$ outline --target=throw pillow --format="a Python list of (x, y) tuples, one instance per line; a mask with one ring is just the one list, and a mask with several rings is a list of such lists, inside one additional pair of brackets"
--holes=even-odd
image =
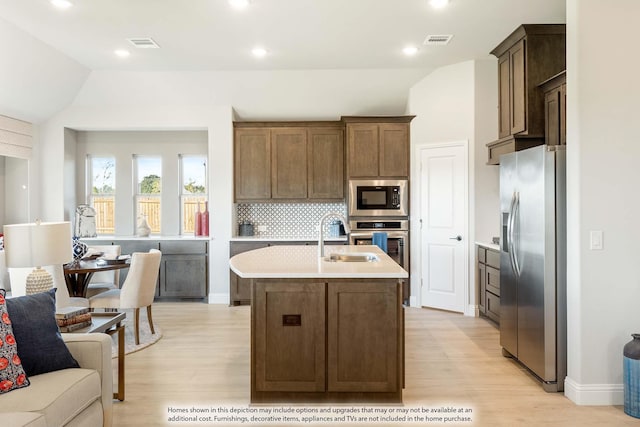
[(11, 320), (16, 341), (18, 353), (27, 376), (32, 376), (48, 372), (69, 368), (79, 368), (78, 364), (69, 351), (60, 334), (55, 317), (55, 288), (48, 291), (35, 294), (7, 299), (8, 314)]
[(30, 385), (17, 352), (17, 348), (10, 317), (7, 311), (4, 289), (0, 289), (0, 394), (8, 392), (12, 390), (25, 387)]

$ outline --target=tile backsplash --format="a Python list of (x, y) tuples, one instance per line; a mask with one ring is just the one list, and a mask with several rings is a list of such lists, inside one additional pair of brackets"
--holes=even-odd
[[(266, 238), (288, 238), (317, 239), (318, 235), (316, 228), (321, 217), (327, 213), (334, 212), (339, 213), (346, 217), (346, 203), (255, 203), (253, 204), (236, 204), (237, 223), (247, 220), (254, 225), (254, 236)], [(328, 227), (325, 227), (324, 234), (328, 236)], [(266, 227), (265, 231), (259, 231), (260, 226)], [(234, 235), (238, 234), (237, 224)]]

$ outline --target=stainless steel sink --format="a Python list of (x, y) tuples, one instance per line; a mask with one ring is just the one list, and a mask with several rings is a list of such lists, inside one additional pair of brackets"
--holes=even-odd
[(375, 262), (379, 261), (378, 256), (372, 253), (331, 253), (324, 259), (329, 262)]

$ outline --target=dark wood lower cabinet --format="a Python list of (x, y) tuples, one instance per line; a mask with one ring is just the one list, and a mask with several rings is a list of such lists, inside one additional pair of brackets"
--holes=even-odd
[(251, 402), (402, 402), (404, 348), (403, 315), (400, 285), (396, 279), (253, 279), (251, 367)]
[(495, 250), (483, 247), (478, 245), (477, 250), (476, 279), (478, 295), (478, 303), (480, 315), (488, 318), (497, 323), (500, 321), (500, 253)]

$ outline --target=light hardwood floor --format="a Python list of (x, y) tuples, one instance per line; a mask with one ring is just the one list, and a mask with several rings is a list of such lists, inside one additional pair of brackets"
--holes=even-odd
[[(407, 308), (406, 313), (406, 387), (404, 393), (404, 405), (414, 407), (437, 407), (441, 405), (473, 408), (473, 426), (639, 426), (640, 420), (625, 415), (621, 406), (584, 407), (575, 405), (561, 393), (548, 393), (518, 364), (502, 356), (499, 344), (499, 331), (486, 320), (427, 309)], [(155, 303), (153, 307), (154, 321), (163, 329), (163, 338), (153, 346), (126, 356), (126, 401), (114, 401), (114, 427), (178, 425), (225, 425), (220, 423), (198, 424), (168, 423), (167, 407), (175, 407), (234, 405), (247, 406), (249, 401), (250, 307), (230, 307), (199, 303), (178, 302), (174, 303)]]

